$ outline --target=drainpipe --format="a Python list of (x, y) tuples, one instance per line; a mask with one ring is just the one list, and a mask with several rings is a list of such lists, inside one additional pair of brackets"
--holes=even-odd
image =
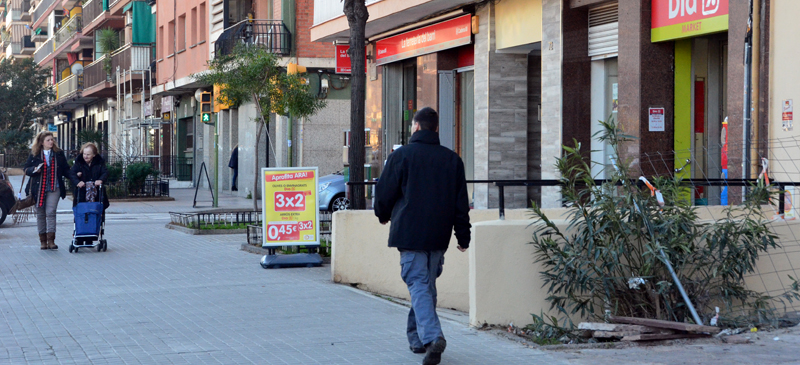
[(759, 78), (760, 56), (760, 18), (761, 0), (753, 0), (752, 7), (752, 22), (751, 69), (750, 73), (752, 89), (750, 97), (751, 129), (752, 137), (750, 145), (751, 167), (751, 173), (754, 178), (759, 170), (759, 164), (761, 160), (758, 155), (760, 142), (759, 135), (759, 121), (758, 117), (759, 103)]
[[(750, 152), (752, 141), (751, 137), (752, 125), (751, 114), (752, 108), (751, 103), (752, 95), (752, 91), (751, 87), (752, 83), (751, 67), (752, 63), (752, 4), (752, 0), (750, 2), (750, 15), (747, 25), (748, 28), (745, 36), (744, 55), (744, 88), (743, 123), (743, 139), (744, 145), (742, 151), (742, 161), (741, 165), (743, 178), (751, 178), (751, 169)], [(746, 196), (745, 191), (746, 187), (742, 187), (742, 197)]]

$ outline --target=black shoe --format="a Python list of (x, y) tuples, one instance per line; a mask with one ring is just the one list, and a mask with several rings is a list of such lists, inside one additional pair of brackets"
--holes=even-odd
[(426, 354), (423, 360), (422, 365), (435, 365), (440, 363), (441, 359), (441, 355), (444, 351), (446, 347), (446, 343), (445, 339), (440, 337), (432, 342), (426, 346)]
[(411, 347), (411, 346), (409, 347), (412, 352), (418, 354), (424, 353), (426, 352), (426, 348), (424, 347)]
[(234, 191), (238, 191), (238, 188), (236, 187), (232, 187), (232, 189), (230, 190)]

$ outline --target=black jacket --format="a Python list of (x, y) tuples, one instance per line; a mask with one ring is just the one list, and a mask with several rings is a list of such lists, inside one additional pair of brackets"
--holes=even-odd
[[(37, 156), (29, 155), (28, 159), (24, 167), (24, 171), (26, 175), (31, 177), (25, 189), (27, 194), (33, 194), (34, 200), (38, 203), (42, 195), (41, 183), (44, 171), (44, 167), (35, 173), (33, 172), (39, 164), (44, 163), (43, 152)], [(63, 150), (55, 153), (56, 167), (56, 178), (58, 182), (61, 200), (66, 197), (66, 190), (64, 182), (64, 178), (68, 176), (69, 166)]]
[[(69, 172), (69, 177), (72, 183), (73, 188), (73, 207), (79, 202), (85, 202), (86, 188), (77, 188), (78, 183), (83, 182), (87, 182), (100, 180), (107, 184), (108, 171), (103, 158), (99, 155), (95, 155), (90, 165), (86, 163), (81, 154), (79, 154)], [(103, 202), (104, 208), (108, 208), (109, 204), (107, 195), (103, 190)], [(79, 178), (78, 172), (82, 173)]]
[(391, 221), (389, 246), (405, 250), (447, 250), (454, 228), (458, 244), (466, 249), (470, 242), (469, 203), (463, 162), (457, 154), (449, 149), (440, 145), (438, 133), (432, 131), (420, 130), (413, 134), (409, 144), (398, 149), (390, 154), (377, 184), (374, 211), (381, 222)]
[(228, 166), (229, 168), (238, 169), (238, 145), (232, 152), (229, 162)]

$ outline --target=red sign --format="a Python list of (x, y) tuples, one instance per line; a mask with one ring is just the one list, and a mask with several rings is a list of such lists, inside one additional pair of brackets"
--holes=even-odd
[(376, 46), (376, 63), (380, 65), (399, 60), (457, 47), (471, 43), (471, 15), (465, 15), (460, 17), (404, 33), (377, 41)]
[[(336, 55), (336, 74), (349, 74), (352, 72), (351, 59), (348, 52), (349, 50), (349, 45), (345, 44), (341, 45), (335, 45)], [(365, 49), (365, 74), (367, 70), (367, 54)]]
[(302, 172), (274, 174), (266, 174), (265, 177), (267, 182), (273, 182), (289, 180), (305, 179), (309, 179), (314, 177), (314, 171), (304, 171)]
[(305, 211), (305, 197), (310, 194), (310, 192), (298, 191), (279, 191), (274, 193), (275, 209), (276, 212), (289, 211)]
[(267, 230), (270, 241), (287, 241), (298, 240), (300, 232), (301, 231), (314, 229), (313, 225), (313, 221), (303, 221), (299, 222), (293, 221), (287, 222), (269, 222), (267, 226)]

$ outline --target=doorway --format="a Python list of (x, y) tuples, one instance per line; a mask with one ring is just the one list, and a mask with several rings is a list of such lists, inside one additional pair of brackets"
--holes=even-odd
[(416, 111), (416, 59), (411, 59), (384, 65), (383, 70), (383, 95), (382, 112), (384, 116), (383, 134), (383, 156), (388, 156), (396, 146), (407, 144), (410, 139), (413, 116)]

